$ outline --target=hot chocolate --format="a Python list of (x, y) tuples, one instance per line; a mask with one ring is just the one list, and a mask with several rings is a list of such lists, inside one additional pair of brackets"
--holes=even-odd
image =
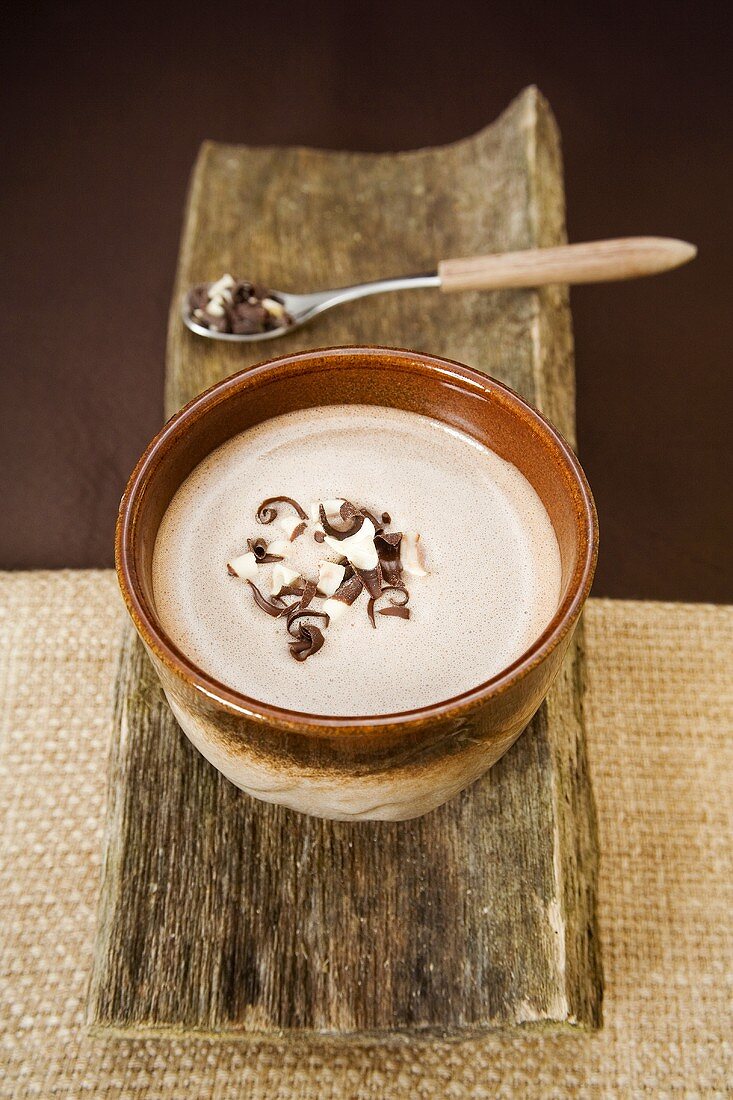
[(171, 640), (208, 674), (252, 699), (306, 713), (348, 716), (399, 712), (438, 702), (475, 687), (513, 663), (539, 637), (558, 607), (561, 581), (560, 552), (552, 524), (535, 490), (518, 470), (472, 438), (431, 418), (379, 406), (345, 405), (310, 409), (277, 417), (234, 437), (207, 457), (180, 487), (163, 517), (154, 550), (153, 583), (157, 613)]

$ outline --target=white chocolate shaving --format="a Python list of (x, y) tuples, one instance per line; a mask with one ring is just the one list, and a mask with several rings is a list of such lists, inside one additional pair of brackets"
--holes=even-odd
[(284, 558), (290, 554), (292, 547), (290, 540), (281, 539), (277, 539), (267, 544), (267, 554)]
[(326, 534), (324, 541), (330, 548), (346, 558), (355, 569), (366, 570), (376, 569), (378, 564), (378, 556), (374, 541), (376, 533), (375, 527), (369, 519), (365, 518), (363, 526), (353, 535), (340, 541)]
[(223, 316), (225, 312), (225, 308), (223, 300), (221, 297), (217, 296), (209, 301), (206, 310), (211, 316), (219, 317)]
[(318, 590), (327, 597), (332, 597), (344, 579), (345, 569), (344, 565), (329, 561), (321, 561), (319, 565)]
[(225, 292), (229, 293), (229, 297), (231, 300), (230, 288), (235, 285), (235, 281), (231, 274), (226, 273), (218, 280), (210, 285), (208, 289), (208, 298), (213, 299)]
[(421, 535), (416, 532), (403, 532), (400, 548), (400, 560), (403, 571), (412, 576), (428, 576), (424, 563), (422, 549), (420, 542)]
[(244, 580), (253, 580), (257, 575), (257, 560), (253, 552), (248, 552), (240, 556), (234, 558), (228, 562), (228, 568), (234, 572), (237, 576)]
[(280, 527), (285, 533), (288, 539), (292, 540), (295, 531), (304, 521), (298, 516), (285, 516), (278, 519), (277, 522)]
[(345, 601), (329, 598), (324, 601), (322, 606), (322, 610), (329, 615), (330, 622), (334, 623), (343, 617), (349, 609), (350, 606)]
[(263, 298), (261, 304), (271, 315), (279, 319), (283, 317), (285, 313), (283, 305), (277, 300), (270, 298)]
[(298, 572), (281, 563), (276, 563), (273, 567), (271, 582), (271, 595), (276, 596), (280, 593), (283, 588), (291, 586), (299, 579), (300, 575)]

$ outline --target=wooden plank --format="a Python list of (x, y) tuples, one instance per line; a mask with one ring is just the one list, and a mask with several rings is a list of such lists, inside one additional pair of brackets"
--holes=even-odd
[[(416, 822), (347, 824), (307, 818), (250, 799), (228, 783), (195, 752), (173, 721), (141, 647), (131, 634), (123, 647), (118, 684), (104, 878), (89, 1015), (92, 1025), (125, 1033), (196, 1030), (241, 1036), (447, 1034), (532, 1022), (595, 1027), (600, 1024), (602, 980), (595, 923), (597, 843), (582, 716), (583, 661), (577, 646), (532, 726), (487, 776), (447, 805)], [(439, 258), (561, 242), (564, 238), (562, 174), (557, 130), (546, 102), (530, 87), (492, 127), (446, 148), (382, 156), (204, 145), (192, 181), (170, 322), (166, 398), (169, 413), (215, 381), (257, 359), (302, 347), (354, 342), (411, 346), (461, 360), (501, 378), (540, 405), (572, 440), (574, 423), (572, 342), (567, 294), (561, 289), (447, 296), (424, 290), (355, 303), (270, 346), (232, 347), (195, 338), (178, 321), (178, 296), (187, 285), (232, 270), (293, 291), (433, 268)]]

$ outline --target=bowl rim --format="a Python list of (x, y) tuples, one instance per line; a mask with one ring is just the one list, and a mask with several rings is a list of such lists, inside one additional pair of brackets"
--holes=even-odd
[[(541, 413), (507, 385), (482, 372), (455, 361), (415, 350), (376, 345), (344, 345), (311, 349), (265, 360), (226, 377), (196, 396), (169, 419), (148, 444), (130, 476), (120, 504), (115, 531), (115, 564), (118, 580), (127, 609), (143, 642), (169, 671), (208, 700), (237, 716), (321, 736), (325, 729), (338, 731), (339, 736), (401, 726), (415, 727), (473, 709), (508, 690), (538, 666), (572, 632), (591, 588), (598, 554), (598, 519), (592, 492), (577, 456), (561, 434)], [(578, 520), (586, 550), (569, 581), (568, 590), (545, 630), (514, 662), (489, 679), (464, 692), (441, 701), (409, 710), (367, 715), (319, 715), (268, 704), (234, 690), (199, 668), (167, 635), (144, 596), (136, 572), (134, 542), (136, 523), (148, 481), (159, 463), (182, 436), (187, 425), (241, 389), (253, 384), (276, 369), (313, 363), (314, 369), (345, 367), (355, 354), (379, 361), (390, 358), (389, 370), (404, 363), (405, 369), (426, 369), (450, 379), (454, 384), (488, 394), (497, 392), (504, 401), (519, 408), (556, 447), (577, 489), (581, 510)]]

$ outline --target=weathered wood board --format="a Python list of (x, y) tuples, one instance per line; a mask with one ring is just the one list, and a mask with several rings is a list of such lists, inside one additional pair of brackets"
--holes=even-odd
[[(89, 1015), (92, 1025), (124, 1032), (197, 1029), (222, 1035), (320, 1035), (451, 1034), (526, 1023), (600, 1025), (602, 980), (595, 920), (597, 845), (582, 715), (583, 663), (579, 646), (529, 729), (486, 777), (446, 806), (419, 820), (400, 823), (331, 823), (253, 801), (228, 783), (196, 753), (175, 725), (141, 647), (131, 632), (125, 642), (118, 679), (104, 878)], [(364, 342), (413, 347), (455, 358), (497, 376), (536, 402), (572, 440), (574, 400), (571, 326), (564, 289), (447, 296), (424, 290), (357, 302), (274, 344), (233, 347), (196, 338), (179, 323), (178, 304), (183, 287), (231, 270), (285, 289), (307, 289), (432, 268), (440, 258), (562, 242), (565, 234), (559, 137), (548, 107), (535, 89), (527, 89), (493, 126), (449, 147), (386, 156), (204, 145), (193, 175), (170, 321), (166, 397), (170, 413), (213, 382), (261, 358), (309, 346)]]

